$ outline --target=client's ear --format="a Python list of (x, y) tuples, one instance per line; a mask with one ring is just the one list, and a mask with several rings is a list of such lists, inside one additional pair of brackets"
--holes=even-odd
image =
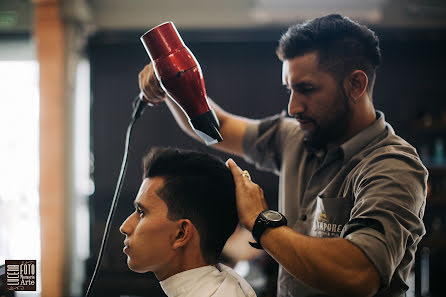
[(176, 235), (174, 239), (173, 248), (177, 248), (185, 246), (192, 238), (193, 236), (193, 231), (194, 227), (192, 223), (189, 219), (182, 219), (177, 221), (177, 231)]

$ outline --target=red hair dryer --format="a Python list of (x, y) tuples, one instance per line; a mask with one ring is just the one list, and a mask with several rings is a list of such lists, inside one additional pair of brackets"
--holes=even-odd
[(199, 136), (209, 145), (222, 141), (222, 138), (219, 131), (219, 122), (214, 112), (209, 105), (207, 99), (204, 81), (200, 65), (192, 53), (186, 46), (180, 36), (176, 28), (172, 22), (166, 22), (151, 29), (141, 36), (141, 40), (153, 64), (155, 73), (164, 91), (180, 106), (187, 116), (191, 125)]

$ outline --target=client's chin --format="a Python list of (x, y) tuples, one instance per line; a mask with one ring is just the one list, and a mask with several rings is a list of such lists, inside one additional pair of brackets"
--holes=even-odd
[(127, 264), (130, 270), (131, 270), (138, 273), (144, 273), (150, 271), (144, 267), (139, 266), (132, 262), (132, 260), (129, 255), (127, 258)]

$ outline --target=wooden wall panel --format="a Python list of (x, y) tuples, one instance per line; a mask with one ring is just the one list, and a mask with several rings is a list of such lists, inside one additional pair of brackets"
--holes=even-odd
[(42, 297), (58, 297), (64, 295), (64, 256), (65, 248), (64, 231), (66, 222), (64, 212), (66, 187), (65, 183), (64, 146), (64, 102), (63, 98), (64, 86), (64, 28), (59, 1), (36, 1), (34, 9), (34, 36), (36, 44), (37, 56), (40, 67), (40, 203), (41, 225), (41, 253)]

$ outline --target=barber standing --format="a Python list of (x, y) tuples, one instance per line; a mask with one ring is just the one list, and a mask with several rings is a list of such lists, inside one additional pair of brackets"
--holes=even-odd
[[(263, 248), (280, 264), (278, 282), (278, 296), (403, 296), (409, 287), (406, 283), (414, 258), (417, 245), (425, 233), (423, 221), (426, 193), (427, 172), (414, 148), (397, 135), (385, 119), (383, 113), (374, 109), (372, 97), (376, 71), (381, 59), (378, 38), (370, 29), (339, 15), (330, 15), (291, 26), (280, 40), (276, 53), (283, 63), (282, 82), (290, 93), (288, 108), (290, 119), (279, 115), (260, 120), (254, 120), (232, 115), (210, 102), (220, 122), (220, 131), (224, 140), (213, 147), (239, 156), (261, 168), (272, 171), (279, 175), (279, 212), (268, 210), (261, 188), (250, 180), (249, 173), (239, 168), (232, 159), (227, 161), (236, 181), (237, 205), (241, 224), (253, 233), (257, 248)], [(154, 103), (165, 101), (182, 129), (191, 136), (198, 139), (180, 108), (166, 96), (149, 64), (140, 73), (139, 82), (146, 99)]]

